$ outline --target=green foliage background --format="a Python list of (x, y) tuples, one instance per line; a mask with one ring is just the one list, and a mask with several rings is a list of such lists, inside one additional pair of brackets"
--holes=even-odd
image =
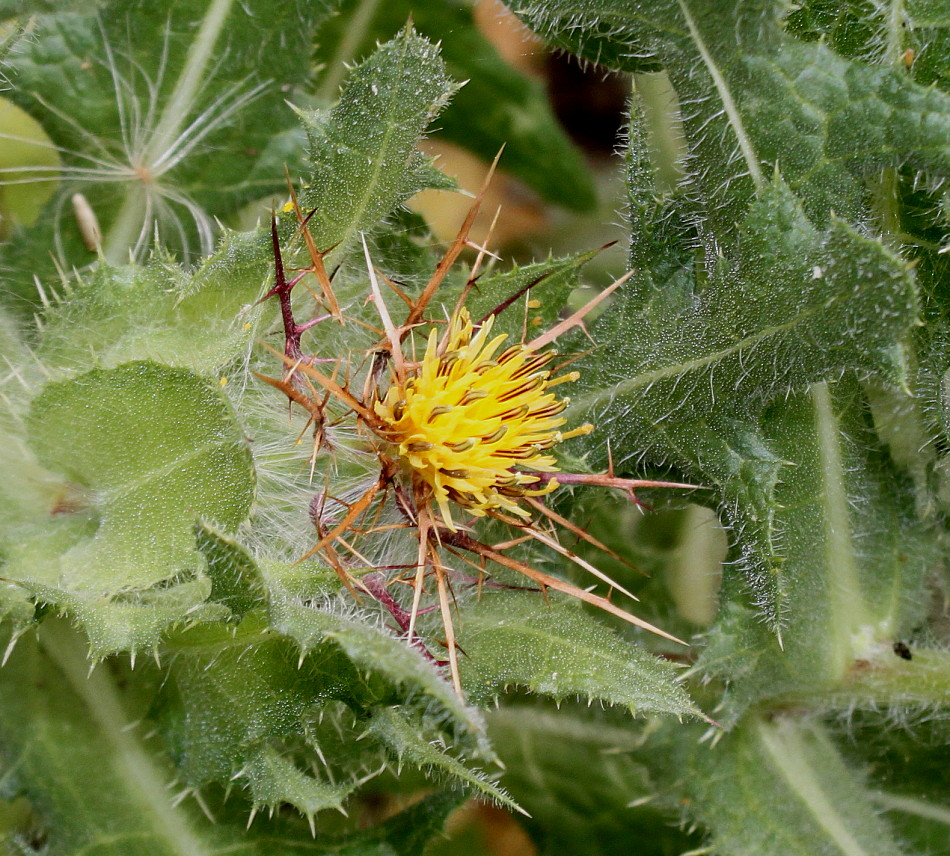
[[(376, 603), (354, 601), (316, 560), (293, 564), (313, 543), (307, 449), (293, 444), (304, 423), (252, 371), (275, 372), (257, 340), (281, 342), (275, 305), (256, 302), (273, 280), (269, 230), (237, 225), (285, 191), (285, 167), (294, 179), (348, 316), (371, 319), (360, 235), (380, 269), (418, 290), (440, 255), (423, 220), (404, 206), (421, 189), (455, 187), (416, 147), (428, 129), (486, 159), (505, 143), (503, 166), (548, 204), (588, 217), (599, 201), (594, 175), (555, 119), (542, 86), (504, 63), (461, 1), (0, 1), (0, 48), (7, 98), (0, 116), (0, 352), (0, 642), (0, 847), (9, 854), (481, 853), (473, 839), (440, 840), (445, 818), (472, 793), (512, 810), (540, 853), (947, 854), (947, 712), (950, 699), (946, 563), (950, 254), (950, 7), (945, 1), (609, 0), (529, 0), (512, 10), (551, 46), (629, 75), (631, 91), (622, 167), (631, 278), (601, 315), (563, 349), (585, 352), (569, 415), (598, 425), (564, 452), (563, 469), (599, 472), (611, 456), (618, 474), (663, 476), (704, 486), (688, 495), (643, 494), (654, 514), (590, 490), (560, 490), (557, 509), (606, 543), (622, 560), (576, 548), (640, 597), (636, 613), (692, 643), (682, 650), (564, 600), (504, 589), (458, 593), (465, 703), (431, 662), (396, 637)], [(588, 253), (489, 269), (472, 304), (488, 306), (550, 270), (535, 292), (549, 323), (592, 277)], [(323, 322), (306, 336), (306, 350), (333, 355), (371, 345), (371, 336)], [(356, 454), (330, 467), (330, 493), (346, 493), (373, 473)], [(407, 561), (404, 544), (382, 538), (370, 558), (382, 565)], [(98, 216), (102, 252), (91, 251), (77, 192)], [(293, 222), (284, 214), (279, 225), (291, 266)], [(548, 556), (533, 556), (549, 572), (575, 574)], [(447, 307), (466, 276), (458, 270), (447, 285)]]

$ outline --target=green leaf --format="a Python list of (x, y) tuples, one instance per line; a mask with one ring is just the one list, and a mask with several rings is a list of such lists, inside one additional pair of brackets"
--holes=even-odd
[(305, 111), (301, 114), (307, 130), (312, 168), (308, 181), (309, 188), (300, 191), (300, 204), (307, 212), (316, 209), (310, 223), (318, 249), (349, 248), (359, 232), (371, 230), (398, 205), (429, 184), (427, 159), (415, 148), (419, 137), (455, 91), (436, 47), (407, 27), (400, 35), (385, 44), (349, 74), (336, 107), (331, 112)]
[[(239, 626), (202, 625), (169, 638), (164, 654), (173, 657), (170, 680), (166, 685), (156, 714), (184, 781), (195, 788), (210, 782), (236, 781), (247, 787), (254, 803), (272, 806), (287, 801), (308, 815), (325, 808), (339, 808), (344, 798), (369, 775), (375, 775), (387, 764), (383, 746), (394, 756), (420, 767), (437, 766), (441, 776), (476, 785), (495, 797), (494, 789), (454, 757), (429, 746), (433, 740), (482, 757), (491, 757), (476, 713), (465, 707), (415, 650), (374, 626), (330, 611), (277, 600), (269, 627), (258, 612), (250, 612)], [(387, 726), (387, 710), (406, 727)], [(363, 730), (373, 739), (360, 739)]]
[(846, 739), (840, 742), (841, 750), (849, 764), (866, 766), (872, 776), (870, 797), (902, 840), (921, 852), (940, 852), (950, 830), (950, 794), (943, 784), (943, 772), (950, 761), (950, 735), (946, 718), (942, 717), (917, 722), (910, 728), (879, 711), (871, 711), (863, 714), (859, 712), (848, 724)]
[[(133, 711), (141, 709), (151, 691), (151, 682), (114, 674), (107, 664), (89, 673), (81, 639), (59, 621), (49, 620), (41, 627), (39, 644), (32, 638), (22, 639), (0, 674), (0, 762), (6, 786), (11, 784), (10, 772), (15, 769), (18, 792), (30, 801), (37, 819), (22, 840), (44, 840), (48, 856), (93, 852), (109, 856), (220, 856), (237, 851), (255, 856), (271, 854), (351, 854), (355, 856), (418, 856), (425, 841), (438, 832), (458, 798), (447, 794), (435, 794), (380, 826), (347, 835), (321, 835), (316, 840), (305, 820), (284, 815), (268, 823), (248, 824), (247, 807), (235, 796), (221, 804), (212, 792), (194, 801), (187, 789), (177, 795), (167, 787), (179, 774), (153, 739), (146, 739)], [(214, 822), (202, 814), (199, 803), (214, 815)]]
[[(751, 610), (741, 605), (745, 598), (733, 587), (725, 592), (727, 602), (698, 668), (731, 681), (723, 711), (716, 714), (720, 722), (733, 722), (747, 705), (770, 695), (812, 693), (817, 703), (829, 692), (827, 702), (844, 708), (893, 694), (860, 687), (866, 668), (871, 683), (898, 667), (892, 646), (923, 618), (922, 588), (934, 560), (932, 532), (914, 513), (914, 489), (898, 471), (872, 433), (856, 382), (847, 379), (832, 387), (822, 383), (767, 410), (761, 428), (775, 451), (787, 464), (771, 488), (769, 517), (758, 531), (774, 546), (777, 560), (771, 567), (775, 591), (768, 596), (779, 606), (781, 647)], [(914, 703), (924, 702), (944, 684), (935, 673), (925, 680), (915, 679), (908, 668), (899, 683), (922, 690)], [(760, 576), (760, 598), (770, 582)]]
[(377, 710), (372, 719), (368, 732), (389, 749), (401, 766), (407, 763), (421, 769), (429, 776), (453, 786), (463, 785), (473, 790), (480, 796), (487, 797), (512, 809), (520, 811), (519, 806), (484, 774), (470, 769), (440, 746), (432, 742), (419, 722), (394, 708)]
[(693, 746), (688, 761), (691, 770), (681, 779), (690, 795), (689, 812), (710, 830), (714, 852), (736, 856), (774, 856), (793, 854), (813, 856), (900, 856), (905, 853), (873, 806), (862, 782), (842, 761), (836, 749), (819, 725), (791, 717), (768, 720), (752, 719), (734, 733), (724, 737), (713, 748), (703, 745)]
[(634, 841), (638, 856), (665, 856), (699, 847), (700, 839), (675, 827), (676, 807), (671, 808), (643, 760), (649, 758), (650, 744), (644, 742), (645, 734), (615, 720), (605, 721), (594, 714), (565, 706), (556, 711), (520, 704), (504, 707), (489, 715), (489, 732), (506, 768), (503, 783), (531, 817), (523, 822), (543, 853), (570, 853), (579, 856), (607, 856), (627, 851)]
[(88, 633), (93, 652), (98, 658), (119, 650), (137, 650), (155, 643), (166, 626), (182, 619), (205, 599), (209, 590), (203, 576), (205, 561), (195, 547), (193, 523), (200, 516), (232, 532), (248, 514), (255, 485), (250, 454), (226, 402), (213, 384), (189, 372), (142, 361), (111, 370), (94, 370), (69, 381), (48, 384), (34, 401), (27, 424), (29, 441), (40, 463), (61, 478), (59, 499), (39, 517), (7, 532), (5, 577), (29, 589), (38, 598), (74, 615)]
[(697, 711), (676, 679), (672, 667), (635, 645), (623, 640), (579, 607), (556, 599), (547, 607), (532, 594), (484, 594), (478, 602), (466, 607), (459, 628), (459, 645), (467, 655), (460, 663), (465, 690), (474, 701), (488, 702), (508, 687), (518, 686), (559, 699), (575, 695), (627, 707), (633, 712), (697, 715)]
[(490, 162), (504, 145), (501, 169), (520, 178), (546, 201), (578, 211), (590, 211), (597, 202), (591, 171), (555, 116), (542, 84), (505, 62), (474, 22), (471, 4), (457, 0), (435, 0), (422, 4), (401, 0), (391, 0), (372, 9), (372, 20), (364, 23), (365, 4), (349, 3), (352, 12), (337, 16), (321, 31), (319, 54), (328, 64), (318, 88), (321, 94), (330, 97), (339, 64), (346, 59), (340, 52), (349, 51), (358, 56), (399, 30), (409, 18), (420, 33), (440, 45), (450, 76), (466, 83), (455, 96), (453, 108), (440, 119), (437, 137), (459, 145)]
[(242, 778), (246, 778), (255, 805), (273, 806), (288, 802), (305, 816), (311, 817), (319, 811), (332, 808), (342, 810), (344, 800), (354, 788), (354, 782), (339, 784), (321, 781), (301, 771), (290, 759), (270, 745), (262, 744), (251, 750), (248, 761), (242, 773)]
[[(211, 624), (195, 627), (169, 639), (164, 653), (173, 658), (168, 681), (164, 685), (154, 714), (183, 781), (193, 788), (210, 783), (236, 781), (248, 787), (254, 803), (274, 806), (287, 801), (308, 815), (321, 808), (339, 807), (342, 799), (355, 787), (362, 773), (361, 754), (352, 738), (344, 744), (347, 754), (329, 759), (343, 780), (302, 773), (292, 758), (296, 751), (310, 767), (320, 732), (309, 734), (302, 747), (295, 747), (298, 736), (306, 733), (312, 710), (335, 696), (351, 701), (360, 685), (352, 666), (338, 650), (329, 645), (307, 657), (300, 657), (291, 641), (268, 631), (261, 615), (251, 612), (237, 628)], [(373, 747), (365, 747), (363, 751), (378, 763)]]
[(211, 582), (210, 601), (222, 603), (230, 609), (233, 619), (241, 620), (248, 611), (265, 604), (267, 594), (264, 580), (256, 563), (242, 546), (207, 526), (199, 523), (195, 528), (197, 549), (203, 554), (207, 563), (206, 573)]
[[(593, 251), (562, 259), (552, 259), (523, 266), (515, 266), (504, 272), (487, 274), (479, 278), (465, 304), (475, 322), (504, 305), (504, 310), (497, 315), (492, 332), (509, 334), (510, 341), (526, 341), (553, 326), (572, 292), (579, 286), (579, 270), (598, 253)], [(526, 308), (527, 301), (536, 301), (541, 304), (536, 308)], [(523, 295), (509, 304), (509, 300), (523, 291)]]
[[(577, 420), (586, 415), (622, 440), (621, 459), (646, 451), (685, 467), (694, 466), (693, 422), (755, 413), (756, 405), (783, 391), (851, 368), (878, 373), (898, 384), (907, 377), (902, 353), (895, 344), (908, 335), (916, 320), (916, 295), (908, 266), (881, 245), (836, 220), (823, 235), (808, 223), (794, 195), (778, 180), (751, 206), (734, 259), (721, 261), (705, 287), (652, 288), (648, 286), (623, 291), (591, 330), (599, 349), (582, 364), (581, 389), (568, 412)], [(595, 433), (590, 443), (603, 443)]]
[(229, 233), (222, 241), (217, 252), (191, 276), (166, 258), (155, 257), (145, 265), (113, 266), (103, 261), (71, 290), (66, 300), (58, 301), (46, 309), (38, 353), (48, 367), (70, 371), (84, 370), (93, 354), (101, 367), (112, 368), (134, 359), (149, 359), (169, 365), (208, 373), (218, 370), (248, 348), (254, 336), (250, 324), (261, 319), (261, 309), (249, 310), (248, 305), (260, 294), (262, 281), (272, 265), (272, 256), (260, 237), (252, 233)]
[[(386, 683), (441, 709), (460, 732), (459, 736), (477, 737), (483, 727), (475, 713), (460, 701), (448, 683), (442, 679), (416, 649), (395, 639), (392, 634), (369, 623), (348, 618), (327, 610), (312, 609), (297, 603), (279, 600), (272, 604), (272, 623), (274, 627), (294, 640), (305, 654), (330, 641), (340, 647), (354, 667), (366, 673), (383, 677)], [(487, 746), (478, 742), (474, 746), (478, 751), (487, 753)]]
[(942, 0), (909, 0), (897, 6), (877, 5), (865, 2), (836, 2), (832, 0), (807, 0), (789, 13), (786, 24), (789, 31), (805, 41), (824, 40), (838, 53), (848, 57), (891, 64), (904, 63), (916, 81), (927, 84), (935, 81), (946, 91), (948, 81), (946, 70), (948, 38), (950, 34), (950, 14)]
[(915, 84), (899, 68), (873, 68), (841, 58), (822, 43), (801, 43), (784, 35), (779, 17), (784, 7), (766, 0), (745, 0), (726, 9), (710, 0), (608, 0), (549, 0), (520, 7), (517, 13), (546, 39), (615, 68), (636, 72), (665, 68), (684, 108), (682, 118), (693, 166), (688, 180), (693, 192), (692, 215), (722, 241), (739, 221), (749, 198), (767, 187), (769, 174), (780, 168), (793, 189), (802, 195), (809, 214), (823, 220), (832, 211), (845, 216), (858, 213), (863, 196), (862, 178), (870, 168), (908, 164), (946, 176), (950, 163), (947, 94)]
[(421, 856), (428, 842), (441, 832), (449, 815), (460, 803), (462, 796), (452, 792), (436, 792), (425, 797), (387, 821), (379, 827), (353, 836), (338, 849), (339, 856), (417, 856)]
[(868, 239), (837, 220), (824, 235), (809, 225), (794, 195), (778, 180), (750, 206), (733, 260), (721, 259), (707, 283), (690, 284), (682, 274), (662, 285), (645, 278), (620, 295), (591, 330), (600, 348), (581, 364), (581, 389), (568, 412), (576, 423), (587, 417), (600, 429), (580, 444), (596, 462), (602, 460), (602, 431), (610, 432), (615, 462), (643, 457), (685, 469), (696, 483), (719, 486), (730, 518), (739, 532), (743, 567), (755, 591), (756, 603), (775, 629), (783, 620), (782, 594), (785, 557), (775, 517), (776, 488), (786, 462), (797, 458), (795, 451), (779, 452), (754, 421), (757, 411), (770, 397), (850, 368), (900, 384), (908, 380), (905, 345), (915, 324), (917, 309), (914, 283), (907, 265), (879, 243)]
[[(5, 766), (15, 763), (23, 791), (39, 814), (51, 856), (93, 849), (104, 854), (127, 853), (131, 840), (140, 854), (201, 854), (213, 851), (213, 838), (193, 803), (174, 806), (166, 784), (174, 774), (166, 760), (142, 739), (140, 731), (126, 728), (130, 724), (116, 680), (103, 665), (90, 674), (81, 640), (58, 621), (45, 621), (38, 644), (33, 638), (22, 638), (6, 666), (0, 672), (0, 752)], [(82, 777), (82, 787), (76, 785), (83, 770), (97, 773)]]
[(214, 219), (281, 189), (286, 158), (299, 165), (300, 139), (288, 150), (281, 136), (298, 125), (286, 102), (287, 92), (307, 82), (310, 44), (317, 25), (333, 12), (335, 0), (301, 4), (294, 0), (235, 2), (231, 0), (194, 0), (173, 4), (112, 2), (102, 4), (95, 15), (58, 11), (37, 18), (37, 37), (15, 58), (15, 100), (42, 123), (64, 159), (62, 195), (50, 212), (64, 268), (90, 260), (73, 217), (65, 216), (70, 193), (84, 192), (103, 227), (105, 255), (115, 263), (126, 260), (130, 247), (141, 255), (157, 224), (164, 239), (186, 254), (211, 251)]

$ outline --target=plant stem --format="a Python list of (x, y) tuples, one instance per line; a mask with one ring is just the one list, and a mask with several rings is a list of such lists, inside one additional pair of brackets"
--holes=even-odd
[(113, 757), (107, 760), (128, 785), (128, 796), (140, 807), (140, 817), (154, 828), (156, 839), (166, 842), (169, 852), (186, 856), (201, 856), (208, 853), (202, 841), (193, 831), (183, 813), (173, 808), (167, 788), (168, 772), (159, 766), (133, 735), (114, 683), (106, 668), (101, 667), (89, 673), (89, 662), (84, 653), (85, 642), (76, 634), (72, 632), (64, 621), (49, 619), (44, 621), (40, 635), (40, 643), (53, 663), (59, 668), (71, 687), (84, 703), (112, 750)]
[(916, 647), (912, 649), (912, 660), (905, 660), (887, 650), (872, 661), (857, 661), (841, 682), (823, 689), (816, 689), (806, 694), (789, 694), (770, 699), (769, 707), (776, 710), (805, 707), (814, 709), (829, 708), (851, 709), (855, 706), (867, 706), (879, 709), (897, 705), (946, 707), (950, 694), (950, 652)]

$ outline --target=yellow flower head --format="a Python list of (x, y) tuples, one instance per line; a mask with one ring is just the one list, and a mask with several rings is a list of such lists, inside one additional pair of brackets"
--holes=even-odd
[[(604, 474), (560, 473), (552, 449), (562, 440), (592, 431), (589, 424), (562, 433), (568, 401), (552, 391), (561, 383), (578, 379), (578, 371), (556, 376), (555, 353), (544, 348), (582, 323), (585, 316), (625, 282), (629, 273), (530, 342), (506, 345), (507, 335), (493, 335), (494, 314), (475, 324), (464, 306), (453, 315), (443, 336), (433, 324), (422, 360), (409, 359), (403, 342), (429, 321), (425, 312), (464, 246), (483, 194), (484, 187), (457, 237), (415, 300), (385, 280), (409, 306), (408, 314), (396, 324), (390, 314), (365, 239), (363, 243), (371, 293), (382, 327), (361, 392), (350, 386), (352, 372), (346, 358), (306, 356), (301, 346), (301, 335), (326, 318), (346, 323), (321, 251), (317, 247), (292, 188), (290, 203), (312, 263), (290, 280), (286, 280), (275, 217), (270, 227), (275, 259), (275, 284), (264, 297), (278, 297), (284, 328), (284, 351), (279, 355), (289, 371), (280, 379), (257, 375), (309, 412), (314, 437), (310, 474), (322, 451), (335, 449), (328, 436), (327, 403), (332, 399), (355, 417), (357, 429), (380, 466), (378, 474), (355, 501), (334, 500), (347, 509), (339, 519), (312, 515), (320, 539), (298, 562), (318, 553), (352, 592), (361, 589), (384, 605), (411, 643), (435, 659), (415, 630), (428, 580), (434, 576), (453, 685), (462, 694), (450, 600), (452, 568), (443, 561), (443, 550), (479, 567), (479, 586), (493, 564), (521, 574), (538, 587), (562, 592), (675, 642), (675, 637), (633, 615), (606, 598), (547, 573), (507, 554), (506, 550), (530, 537), (632, 598), (632, 594), (558, 541), (558, 527), (610, 554), (609, 548), (535, 497), (550, 493), (561, 483), (597, 485), (621, 490), (635, 500), (635, 487), (692, 487), (681, 484), (616, 477), (611, 466)], [(414, 564), (388, 568), (415, 567), (411, 608), (407, 609), (387, 589), (403, 575), (388, 581), (363, 551), (360, 539), (396, 529), (410, 530), (419, 540)], [(477, 532), (460, 531), (453, 519), (453, 505), (476, 517), (492, 516), (517, 527), (519, 538), (493, 546), (478, 540)], [(290, 300), (293, 286), (309, 273), (317, 279), (326, 315), (298, 324)], [(401, 522), (377, 522), (392, 489)], [(466, 283), (466, 292), (473, 286), (486, 251), (481, 248)], [(541, 276), (498, 306), (499, 313), (542, 280)], [(380, 373), (388, 362), (391, 372), (387, 388), (380, 389)], [(320, 364), (337, 363), (328, 374)]]
[(424, 484), (438, 505), (445, 524), (455, 532), (449, 502), (462, 506), (478, 517), (493, 509), (504, 509), (526, 518), (529, 513), (517, 504), (521, 497), (547, 494), (558, 486), (553, 479), (539, 486), (540, 480), (530, 472), (556, 472), (556, 460), (548, 451), (565, 437), (589, 432), (590, 425), (565, 434), (557, 430), (566, 420), (559, 415), (569, 402), (550, 391), (556, 384), (577, 379), (576, 371), (553, 379), (547, 367), (555, 352), (538, 352), (518, 343), (501, 350), (508, 335), (491, 336), (494, 315), (476, 328), (464, 307), (452, 320), (443, 347), (435, 329), (430, 333), (425, 355), (402, 384), (394, 380), (383, 400), (375, 402), (374, 412), (385, 424), (384, 437), (397, 447), (399, 458), (409, 469), (416, 483)]

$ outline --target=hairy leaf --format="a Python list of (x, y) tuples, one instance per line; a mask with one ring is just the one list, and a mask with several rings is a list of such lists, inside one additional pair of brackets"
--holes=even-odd
[(623, 432), (627, 448), (654, 448), (675, 459), (677, 447), (689, 443), (677, 436), (677, 425), (719, 413), (735, 415), (737, 401), (751, 413), (756, 405), (786, 388), (854, 368), (901, 382), (906, 370), (895, 343), (908, 334), (916, 319), (916, 295), (907, 265), (881, 245), (837, 221), (823, 234), (812, 228), (788, 187), (777, 181), (750, 210), (734, 259), (722, 260), (703, 290), (633, 288), (623, 292), (592, 330), (599, 349), (583, 365), (584, 392), (574, 399), (570, 412), (579, 415), (588, 412)]
[(309, 188), (300, 193), (301, 203), (307, 211), (316, 210), (311, 222), (314, 238), (321, 251), (349, 247), (359, 232), (372, 230), (394, 207), (430, 184), (433, 177), (425, 157), (415, 148), (418, 139), (455, 90), (435, 46), (408, 27), (400, 35), (385, 44), (349, 74), (338, 104), (328, 116), (323, 111), (307, 111), (302, 114), (309, 138), (311, 170)]
[[(892, 644), (920, 620), (921, 588), (934, 557), (928, 526), (915, 518), (913, 491), (874, 440), (856, 384), (843, 380), (836, 388), (817, 383), (809, 392), (769, 408), (763, 426), (776, 453), (787, 462), (771, 489), (769, 518), (754, 535), (764, 537), (778, 559), (772, 567), (774, 590), (767, 579), (760, 579), (760, 598), (764, 588), (782, 611), (781, 647), (752, 612), (739, 605), (744, 598), (734, 591), (728, 592), (727, 603), (700, 661), (702, 670), (731, 682), (721, 721), (732, 722), (751, 703), (770, 693), (825, 693), (897, 664)], [(854, 685), (837, 700), (842, 705), (856, 703), (859, 692)]]
[(734, 733), (723, 738), (715, 747), (694, 746), (690, 759), (691, 771), (683, 780), (691, 796), (689, 812), (711, 829), (712, 852), (737, 856), (774, 856), (799, 853), (811, 856), (898, 856), (905, 853), (868, 799), (861, 780), (846, 767), (832, 743), (817, 724), (787, 718), (770, 721), (753, 719)]
[(556, 601), (541, 609), (536, 596), (516, 593), (484, 594), (478, 602), (467, 607), (462, 615), (459, 644), (467, 655), (461, 664), (465, 689), (474, 700), (488, 701), (508, 687), (518, 686), (559, 699), (574, 695), (628, 707), (632, 712), (695, 715), (697, 711), (682, 688), (676, 682), (672, 668), (637, 646), (627, 643), (577, 606)]
[[(38, 352), (46, 364), (60, 370), (77, 371), (87, 367), (92, 353), (102, 367), (111, 368), (134, 359), (147, 359), (209, 373), (221, 368), (247, 349), (253, 337), (248, 325), (261, 319), (261, 310), (249, 311), (247, 306), (259, 293), (273, 261), (256, 235), (232, 233), (223, 240), (217, 252), (190, 278), (180, 266), (157, 257), (145, 265), (113, 266), (103, 261), (70, 292), (69, 299), (47, 307)], [(220, 269), (225, 263), (228, 268), (227, 283), (221, 282)]]
[[(352, 696), (347, 684), (356, 683), (352, 666), (338, 650), (328, 645), (310, 657), (301, 659), (288, 639), (268, 633), (261, 615), (252, 613), (236, 628), (214, 625), (194, 628), (169, 639), (166, 655), (174, 657), (169, 682), (164, 689), (157, 711), (163, 734), (185, 782), (196, 787), (212, 781), (226, 782), (235, 777), (250, 784), (255, 799), (271, 805), (303, 799), (301, 811), (313, 811), (311, 791), (321, 785), (315, 780), (305, 786), (294, 775), (275, 776), (271, 767), (279, 761), (275, 751), (281, 740), (290, 740), (303, 732), (303, 723), (312, 705), (335, 695)], [(333, 790), (328, 787), (326, 806), (337, 805), (344, 792)], [(356, 783), (350, 777), (349, 790)]]
[(870, 168), (908, 163), (946, 176), (950, 163), (950, 148), (947, 144), (948, 95), (913, 83), (900, 69), (871, 67), (843, 59), (822, 43), (800, 43), (784, 35), (779, 17), (782, 6), (767, 0), (743, 0), (726, 9), (710, 0), (609, 0), (548, 0), (519, 7), (519, 15), (548, 39), (615, 68), (638, 72), (662, 67), (667, 71), (679, 97), (690, 156), (695, 218), (708, 225), (719, 242), (732, 233), (751, 195), (766, 188), (770, 174), (778, 168), (802, 198), (809, 213), (823, 220), (831, 210), (843, 215), (857, 213), (863, 194), (861, 179)]
[[(596, 201), (592, 174), (554, 115), (541, 84), (504, 61), (474, 22), (470, 4), (456, 0), (438, 0), (421, 4), (400, 0), (391, 0), (374, 8), (371, 19), (366, 21), (364, 4), (351, 3), (351, 14), (342, 14), (321, 31), (319, 55), (329, 63), (318, 89), (327, 96), (343, 51), (351, 50), (358, 55), (382, 39), (389, 38), (410, 19), (421, 34), (440, 44), (450, 76), (466, 83), (454, 99), (454, 106), (440, 121), (437, 137), (457, 144), (490, 162), (503, 146), (502, 169), (518, 177), (547, 201), (580, 211), (590, 210)], [(358, 35), (359, 44), (354, 46), (351, 41)]]
[(110, 370), (94, 370), (69, 381), (49, 384), (33, 403), (27, 425), (30, 444), (41, 464), (60, 477), (58, 497), (39, 516), (6, 533), (6, 577), (30, 590), (36, 599), (71, 613), (85, 628), (96, 656), (154, 645), (165, 626), (180, 620), (208, 596), (203, 557), (195, 549), (193, 526), (199, 516), (232, 531), (247, 515), (255, 484), (250, 454), (218, 389), (190, 372), (140, 361)]
[[(27, 797), (40, 825), (7, 836), (8, 843), (43, 840), (49, 856), (66, 856), (84, 851), (120, 856), (133, 852), (147, 856), (216, 856), (239, 851), (258, 856), (272, 853), (305, 854), (350, 854), (354, 856), (418, 856), (425, 841), (438, 832), (458, 797), (437, 793), (384, 824), (349, 835), (321, 835), (316, 840), (304, 819), (284, 816), (274, 822), (248, 824), (248, 808), (218, 801), (214, 795), (193, 800), (187, 790), (177, 795), (166, 786), (178, 774), (155, 740), (143, 737), (144, 727), (136, 724), (128, 709), (140, 708), (150, 683), (137, 684), (115, 674), (104, 664), (90, 674), (80, 640), (59, 621), (46, 621), (38, 639), (22, 639), (0, 675), (0, 764), (6, 784), (11, 785), (10, 770), (17, 769), (15, 792)], [(214, 821), (203, 815), (199, 805), (214, 813)]]
[(470, 788), (480, 796), (487, 797), (510, 808), (519, 809), (515, 802), (483, 773), (471, 770), (442, 747), (431, 740), (417, 721), (394, 708), (386, 708), (375, 712), (368, 731), (394, 755), (399, 765), (410, 764), (423, 770), (432, 778), (457, 786), (461, 784)]

